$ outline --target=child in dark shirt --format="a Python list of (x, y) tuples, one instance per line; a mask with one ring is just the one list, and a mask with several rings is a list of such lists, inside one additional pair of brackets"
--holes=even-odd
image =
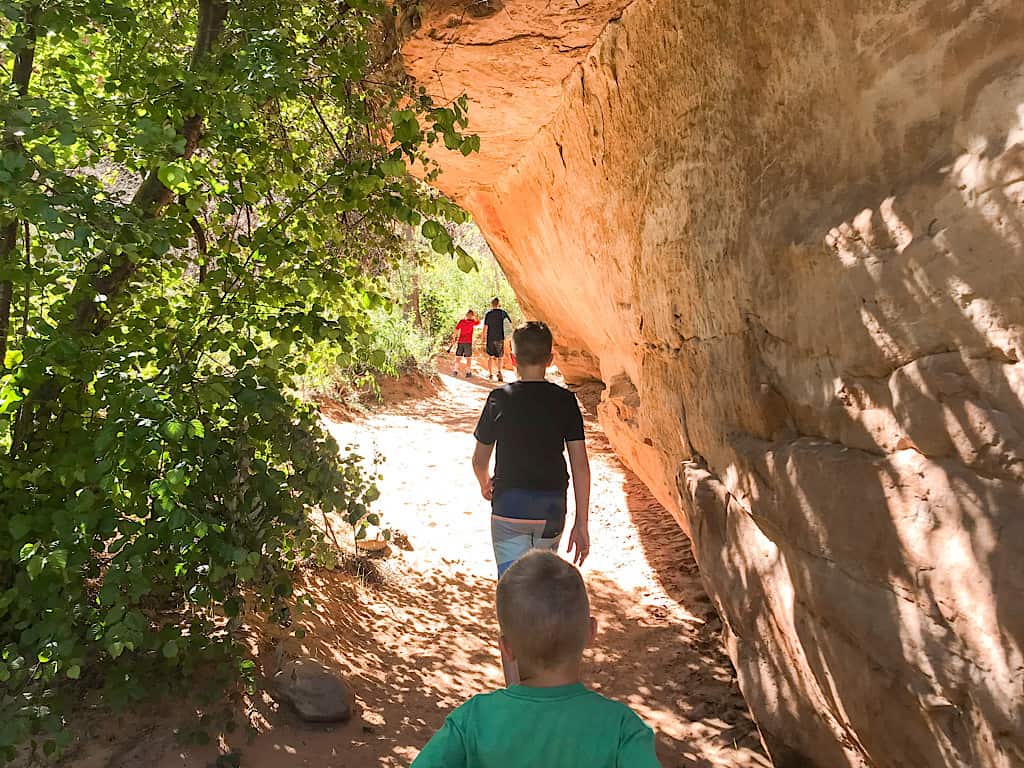
[(505, 348), (507, 335), (506, 328), (511, 326), (511, 321), (507, 312), (500, 308), (500, 300), (497, 296), (491, 300), (491, 309), (485, 314), (483, 322), (486, 328), (486, 351), (488, 362), (488, 378), (493, 380), (494, 376), (493, 369), (494, 364), (497, 363), (497, 378), (499, 382), (503, 381), (502, 371), (504, 364)]
[[(582, 565), (590, 550), (588, 519), (590, 475), (581, 410), (573, 393), (545, 379), (546, 368), (552, 363), (552, 335), (545, 323), (531, 321), (515, 331), (512, 338), (520, 380), (490, 392), (474, 434), (477, 440), (472, 463), (484, 498), (492, 501), (491, 534), (499, 576), (530, 549), (557, 550), (566, 523), (568, 475), (564, 453), (568, 453), (575, 499), (575, 517), (567, 548), (575, 564)], [(489, 471), (490, 457), (497, 447), (493, 477)], [(506, 666), (506, 678), (514, 682), (514, 670)]]

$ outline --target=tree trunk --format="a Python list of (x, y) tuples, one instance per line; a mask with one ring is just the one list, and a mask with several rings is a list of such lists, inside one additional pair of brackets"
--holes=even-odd
[(28, 328), (31, 304), (31, 289), (32, 285), (31, 276), (31, 270), (32, 266), (31, 257), (31, 238), (30, 223), (27, 221), (23, 221), (23, 242), (25, 265), (27, 276), (24, 287), (24, 296), (21, 335), (23, 342), (28, 337)]
[[(6, 357), (10, 323), (10, 317), (13, 289), (13, 283), (9, 280), (2, 280), (0, 284), (0, 372), (6, 368)], [(0, 265), (7, 264), (14, 255), (14, 246), (10, 243), (16, 239), (17, 225), (16, 221), (4, 226), (2, 237), (0, 237)]]
[[(11, 83), (21, 98), (27, 96), (34, 62), (36, 38), (37, 34), (36, 19), (39, 7), (36, 3), (27, 7), (25, 13), (25, 45), (16, 55), (11, 79)], [(9, 280), (2, 280), (0, 284), (0, 370), (5, 369), (13, 293), (13, 283)], [(3, 223), (0, 239), (0, 265), (10, 265), (17, 250), (19, 221), (16, 219)], [(3, 143), (4, 149), (22, 152), (22, 141), (5, 126)]]
[(423, 325), (422, 318), (420, 300), (420, 278), (419, 269), (418, 265), (413, 273), (413, 278), (411, 300), (413, 308), (416, 328), (422, 329)]

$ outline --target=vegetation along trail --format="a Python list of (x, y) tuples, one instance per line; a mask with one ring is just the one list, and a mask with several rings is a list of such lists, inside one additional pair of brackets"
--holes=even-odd
[[(218, 748), (238, 748), (245, 768), (407, 766), (450, 710), (472, 694), (502, 685), (493, 609), (494, 565), (489, 543), (488, 511), (469, 468), (472, 429), (489, 387), (482, 379), (460, 380), (445, 376), (437, 393), (406, 398), (363, 420), (328, 425), (341, 446), (356, 444), (363, 455), (385, 454), (379, 509), (389, 524), (407, 533), (413, 547), (378, 562), (381, 577), (361, 585), (351, 573), (319, 571), (309, 581), (319, 606), (304, 619), (305, 638), (263, 639), (262, 657), (268, 669), (287, 656), (314, 656), (346, 677), (356, 696), (355, 716), (346, 725), (316, 728), (267, 700), (249, 717), (260, 733), (252, 740), (240, 732)], [(705, 594), (685, 536), (643, 485), (618, 462), (595, 420), (587, 419), (593, 469), (592, 554), (584, 569), (600, 631), (598, 644), (587, 656), (587, 683), (633, 707), (657, 732), (660, 757), (665, 768), (744, 768), (768, 765), (719, 640), (720, 624)], [(170, 724), (131, 750), (72, 761), (83, 768), (103, 766), (177, 768), (214, 764), (216, 746), (184, 748), (174, 741)]]

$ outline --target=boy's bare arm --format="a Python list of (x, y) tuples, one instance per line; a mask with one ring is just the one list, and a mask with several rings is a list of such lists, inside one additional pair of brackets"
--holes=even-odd
[(474, 472), (479, 482), (482, 496), (487, 500), (491, 500), (493, 496), (493, 480), (490, 474), (490, 461), (494, 446), (477, 441), (472, 460), (472, 464)]
[(572, 555), (573, 563), (581, 566), (590, 553), (589, 528), (590, 469), (585, 440), (567, 442), (567, 448), (572, 477), (576, 512), (574, 525), (569, 538), (568, 550)]

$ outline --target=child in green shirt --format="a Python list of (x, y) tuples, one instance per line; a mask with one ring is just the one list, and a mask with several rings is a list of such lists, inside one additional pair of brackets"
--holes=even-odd
[(653, 733), (630, 708), (587, 689), (580, 681), (583, 649), (595, 638), (596, 630), (583, 580), (578, 570), (551, 552), (534, 550), (515, 562), (500, 579), (497, 590), (497, 608), (503, 653), (518, 662), (521, 684), (494, 692), (475, 696), (451, 713), (414, 762), (412, 768), (661, 768), (655, 754)]

